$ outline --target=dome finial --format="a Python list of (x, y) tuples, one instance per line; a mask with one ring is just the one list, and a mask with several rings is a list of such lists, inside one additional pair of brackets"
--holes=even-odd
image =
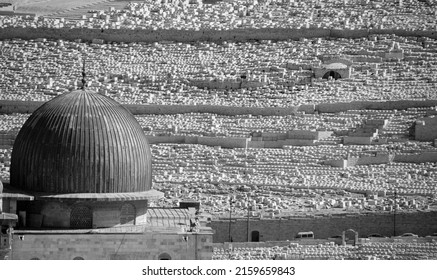
[(83, 90), (85, 88), (86, 84), (86, 79), (85, 81), (86, 74), (85, 65), (86, 67), (85, 60), (84, 58), (83, 60), (82, 76), (82, 85), (81, 89)]

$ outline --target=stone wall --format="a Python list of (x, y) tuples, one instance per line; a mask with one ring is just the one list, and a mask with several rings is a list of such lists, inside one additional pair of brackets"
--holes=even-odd
[(190, 30), (165, 30), (161, 29), (155, 30), (143, 30), (139, 29), (135, 30), (127, 29), (105, 29), (103, 33), (101, 29), (75, 28), (61, 28), (57, 29), (53, 28), (34, 28), (8, 27), (1, 30), (0, 39), (10, 39), (14, 38), (29, 39), (45, 38), (50, 39), (61, 39), (70, 40), (81, 39), (87, 41), (91, 41), (95, 39), (101, 39), (105, 41), (126, 42), (146, 42), (169, 41), (182, 42), (205, 41), (235, 41), (258, 40), (283, 40), (304, 38), (327, 37), (331, 34), (329, 29), (306, 28), (300, 29), (286, 29), (276, 28), (254, 29), (244, 28), (246, 29), (222, 30), (202, 30), (198, 31)]
[(347, 136), (343, 137), (343, 144), (346, 145), (371, 145), (372, 143), (373, 137), (357, 136)]
[(437, 105), (437, 100), (407, 100), (374, 102), (372, 101), (356, 101), (348, 102), (326, 103), (321, 103), (315, 106), (316, 111), (323, 113), (332, 113), (343, 112), (349, 110), (362, 110), (366, 109), (379, 110), (393, 110), (395, 109), (400, 110), (410, 108), (428, 107), (432, 107)]
[[(286, 247), (293, 243), (303, 245), (316, 245), (321, 244), (325, 245), (328, 241), (325, 239), (309, 239), (298, 239), (291, 241), (277, 241), (255, 242), (235, 242), (213, 243), (213, 248), (221, 249), (224, 250), (240, 248), (254, 248), (252, 249), (261, 248), (269, 248), (278, 246), (279, 247)], [(330, 240), (330, 242), (333, 242), (339, 245), (341, 244), (341, 238), (336, 240)]]
[(327, 37), (342, 38), (358, 38), (367, 37), (373, 34), (394, 34), (400, 36), (426, 37), (437, 39), (437, 31), (411, 31), (395, 29), (356, 29), (352, 30), (346, 29), (301, 28), (300, 29), (284, 28), (273, 28), (253, 29), (249, 28), (228, 30), (173, 30), (161, 29), (155, 30), (107, 29), (103, 30), (99, 29), (77, 28), (37, 28), (5, 27), (0, 34), (0, 39), (10, 39), (14, 38), (29, 39), (45, 38), (52, 39), (60, 39), (71, 40), (80, 39), (88, 41), (99, 39), (106, 41), (127, 42), (146, 42), (169, 41), (181, 42), (204, 41), (236, 41), (259, 40), (286, 40), (291, 39)]
[[(280, 116), (291, 115), (297, 112), (314, 113), (314, 112), (325, 113), (330, 113), (343, 112), (349, 110), (360, 110), (364, 109), (381, 110), (391, 110), (395, 109), (400, 110), (410, 108), (430, 107), (437, 106), (437, 99), (433, 100), (410, 100), (388, 101), (356, 101), (350, 102), (322, 103), (315, 105), (311, 104), (280, 108), (281, 107), (239, 107), (227, 106), (205, 105), (144, 105), (124, 104), (125, 107), (135, 115), (148, 114), (154, 114), (158, 115), (165, 114), (205, 113), (224, 115), (247, 115), (245, 114), (270, 116), (271, 115)], [(45, 102), (35, 101), (22, 101), (0, 100), (0, 114), (23, 113), (31, 113)]]
[(392, 154), (383, 154), (372, 156), (351, 157), (346, 160), (328, 160), (324, 161), (324, 164), (329, 165), (333, 167), (339, 167), (341, 168), (352, 167), (356, 165), (361, 165), (384, 164), (388, 164), (392, 162), (422, 163), (427, 162), (437, 162), (437, 152), (423, 152), (416, 154), (398, 154), (394, 155)]
[[(437, 232), (437, 211), (431, 212), (397, 213), (396, 216), (392, 213), (358, 214), (323, 216), (293, 217), (289, 217), (282, 219), (251, 219), (249, 223), (249, 232), (255, 231), (259, 231), (260, 235), (260, 241), (271, 241), (292, 240), (298, 232), (307, 231), (313, 231), (316, 238), (321, 239), (339, 235), (345, 230), (352, 229), (358, 231), (360, 237), (366, 237), (371, 234), (377, 233), (386, 236), (400, 235), (409, 232), (424, 236)], [(211, 226), (215, 231), (213, 243), (229, 242), (229, 220), (213, 220)], [(247, 219), (233, 219), (231, 223), (231, 235), (234, 242), (243, 242), (247, 241)]]
[(192, 79), (191, 84), (200, 88), (219, 89), (229, 89), (252, 88), (256, 88), (261, 87), (266, 84), (260, 81), (243, 79), (237, 80), (239, 79), (212, 80), (208, 80), (204, 79), (206, 80), (193, 80)]
[(315, 140), (319, 140), (330, 137), (331, 136), (333, 132), (331, 131), (319, 131), (301, 130), (292, 130), (287, 132), (287, 138), (290, 139), (298, 139)]
[(414, 163), (433, 162), (437, 162), (437, 152), (423, 152), (421, 153), (408, 155), (410, 154), (399, 154), (395, 155), (393, 161), (398, 162), (407, 162)]
[(323, 131), (301, 130), (292, 130), (285, 133), (259, 132), (255, 133), (251, 139), (248, 143), (248, 148), (284, 148), (284, 146), (311, 146), (316, 144), (315, 140), (318, 140), (326, 138), (332, 135), (333, 131)]
[(32, 113), (34, 111), (45, 102), (35, 101), (20, 101), (4, 100), (0, 100), (0, 113), (3, 114), (19, 113), (26, 114)]
[(273, 115), (282, 115), (282, 116), (294, 114), (298, 111), (303, 111), (306, 113), (314, 113), (314, 105), (303, 105), (284, 108), (272, 107), (244, 107), (230, 106), (208, 105), (137, 105), (129, 104), (124, 106), (131, 111), (134, 115), (143, 114), (174, 114), (197, 113), (209, 113), (213, 114), (234, 116), (237, 115), (245, 115), (247, 114), (268, 116)]
[(244, 148), (248, 147), (248, 143), (250, 143), (249, 138), (231, 137), (214, 137), (192, 136), (183, 136), (179, 135), (163, 136), (148, 136), (147, 137), (149, 144), (166, 143), (196, 144), (199, 144), (209, 146), (219, 146), (225, 148)]
[[(285, 139), (287, 140), (267, 141), (255, 141), (258, 142), (262, 142), (263, 146), (261, 147), (268, 148), (282, 148), (285, 146), (310, 146), (315, 145), (315, 141), (314, 140), (302, 139)], [(249, 145), (249, 147), (254, 148), (258, 147)], [(262, 144), (257, 143), (256, 145), (262, 145)]]
[(13, 146), (14, 141), (16, 136), (15, 134), (7, 133), (0, 132), (0, 148), (2, 147)]
[[(273, 107), (243, 107), (229, 106), (207, 105), (147, 105), (125, 104), (124, 105), (133, 115), (152, 114), (156, 115), (169, 114), (202, 113), (207, 113), (232, 116), (237, 115), (246, 115), (246, 114), (271, 116), (272, 115), (282, 115), (282, 116), (294, 114), (298, 111), (302, 111), (306, 113), (314, 113), (315, 105), (303, 105), (283, 108)], [(0, 114), (23, 113), (31, 113), (44, 103), (39, 101), (22, 101), (0, 100)]]
[(247, 148), (249, 139), (247, 138), (228, 137), (224, 138), (214, 137), (198, 137), (198, 144), (200, 144), (210, 146), (220, 146), (226, 148)]
[(437, 119), (434, 114), (433, 116), (426, 117), (416, 121), (415, 130), (415, 140), (422, 141), (434, 141), (434, 139), (437, 139)]
[(377, 56), (362, 55), (360, 56), (354, 56), (349, 58), (355, 62), (359, 62), (376, 63), (382, 63), (382, 58)]
[[(381, 155), (369, 156), (365, 156), (359, 157), (355, 163), (355, 165), (363, 165), (382, 164), (387, 164), (393, 161), (394, 155), (393, 156), (388, 154), (383, 154)], [(348, 163), (348, 166), (353, 166), (351, 160), (351, 163)]]
[(165, 253), (169, 254), (173, 260), (211, 259), (212, 253), (212, 234), (208, 233), (181, 233), (159, 232), (147, 232), (140, 234), (77, 234), (71, 233), (57, 234), (48, 232), (40, 233), (41, 234), (21, 232), (17, 231), (14, 236), (12, 248), (11, 259), (19, 260), (21, 259), (28, 260), (34, 258), (45, 260), (56, 260), (60, 259), (71, 260), (78, 257), (87, 260), (125, 259), (130, 260), (138, 259), (145, 260), (156, 260), (160, 254)]

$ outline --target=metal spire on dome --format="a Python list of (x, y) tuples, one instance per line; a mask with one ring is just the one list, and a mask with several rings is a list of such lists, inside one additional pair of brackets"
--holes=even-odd
[(86, 85), (86, 81), (85, 79), (86, 75), (85, 68), (86, 64), (85, 63), (85, 59), (83, 59), (82, 77), (82, 86), (81, 88), (83, 91)]

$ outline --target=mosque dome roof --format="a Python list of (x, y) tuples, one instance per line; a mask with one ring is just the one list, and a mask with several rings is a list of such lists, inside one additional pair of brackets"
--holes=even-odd
[(152, 179), (151, 154), (149, 144), (143, 131), (136, 119), (126, 108), (109, 97), (87, 90), (78, 90), (60, 95), (39, 107), (27, 120), (18, 134), (14, 143), (11, 159), (10, 184), (17, 189), (34, 192), (60, 194), (77, 193), (95, 193), (99, 194), (144, 192), (151, 189)]

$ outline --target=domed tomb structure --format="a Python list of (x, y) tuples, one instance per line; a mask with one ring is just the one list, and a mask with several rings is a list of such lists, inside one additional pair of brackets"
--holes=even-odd
[(30, 116), (21, 129), (15, 140), (11, 158), (10, 183), (11, 187), (35, 195), (35, 202), (22, 202), (18, 210), (27, 212), (27, 224), (33, 227), (67, 227), (86, 228), (105, 227), (128, 223), (135, 224), (146, 219), (138, 216), (147, 211), (146, 207), (149, 200), (161, 197), (162, 193), (151, 190), (152, 180), (151, 151), (144, 132), (134, 117), (125, 107), (108, 97), (88, 90), (78, 90), (61, 95), (42, 105)]
[(349, 78), (352, 73), (352, 69), (353, 61), (349, 59), (343, 58), (330, 58), (332, 59), (325, 60), (323, 64), (317, 67), (313, 67), (314, 77), (317, 78), (329, 79), (331, 78), (336, 80), (342, 78)]

